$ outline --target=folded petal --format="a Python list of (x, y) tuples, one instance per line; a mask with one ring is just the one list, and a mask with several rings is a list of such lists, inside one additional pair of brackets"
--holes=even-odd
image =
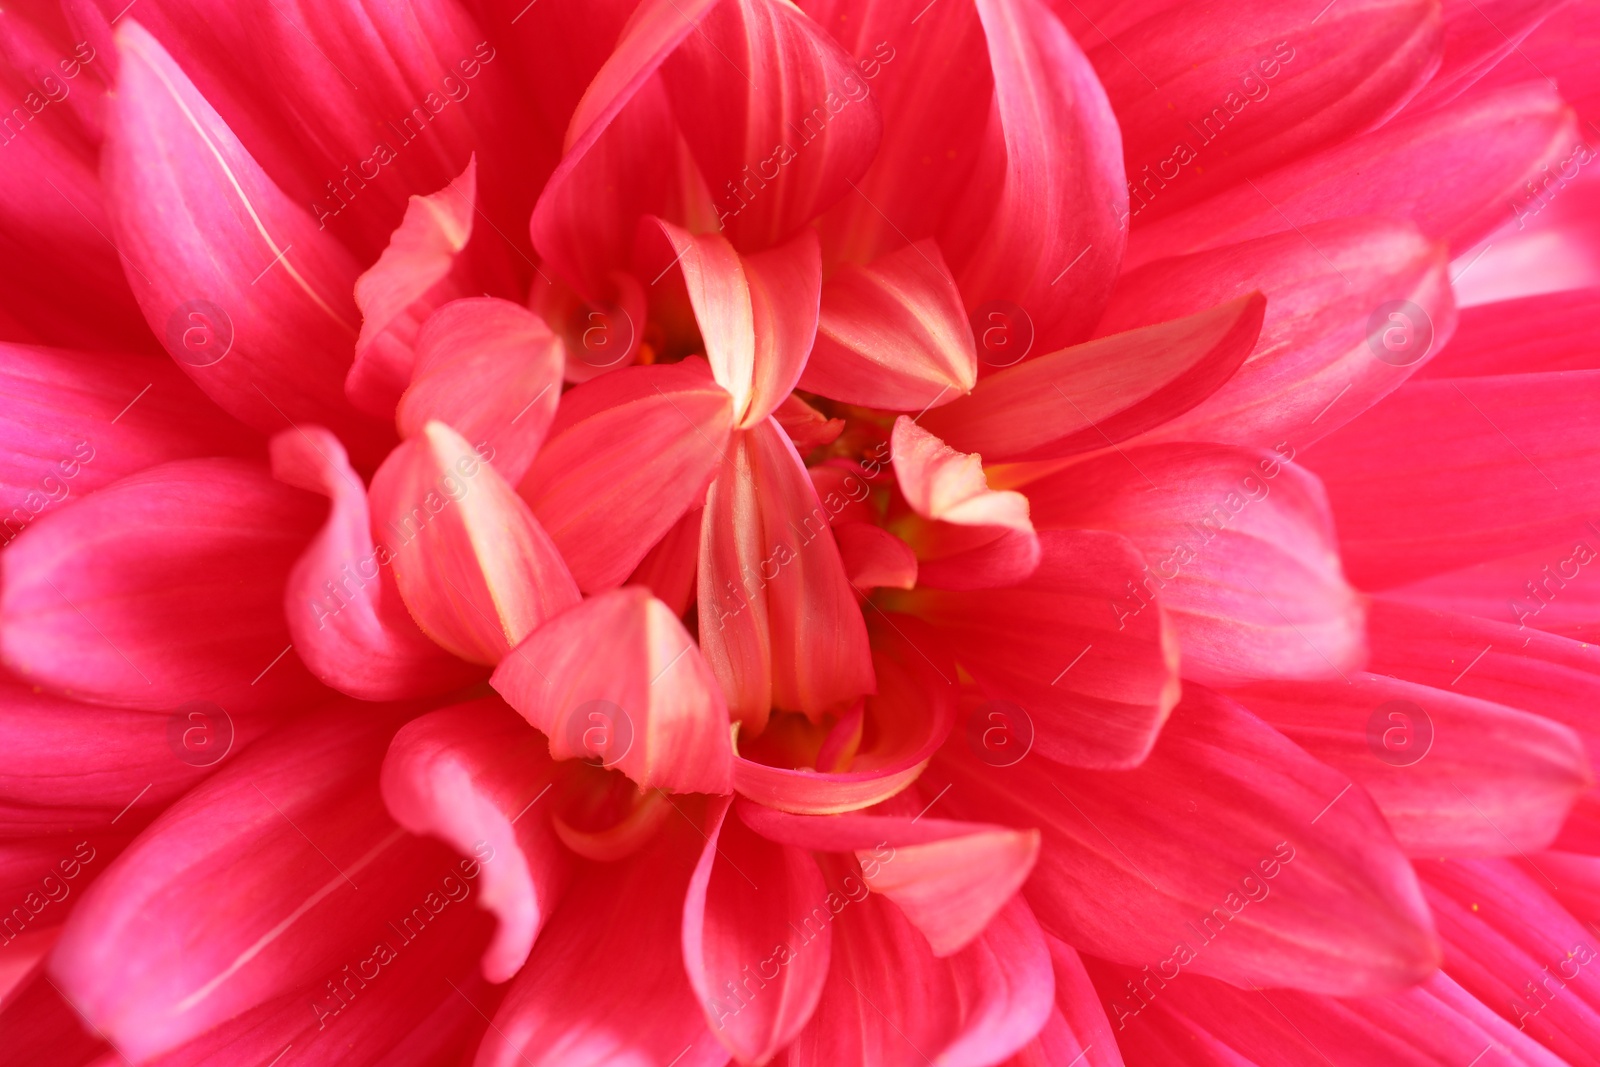
[(186, 373), (223, 409), (260, 431), (275, 432), (294, 422), (316, 422), (333, 428), (366, 463), (378, 458), (388, 432), (350, 407), (342, 389), (357, 333), (357, 314), (350, 296), (358, 268), (348, 252), (275, 184), (159, 43), (133, 19), (117, 30), (121, 69), (117, 91), (110, 96), (103, 170), (116, 242), (126, 257), (144, 317)]
[[(1330, 221), (1198, 253), (1156, 261), (1123, 276), (1095, 333), (1104, 336), (1192, 314), (1258, 290), (1268, 299), (1257, 345), (1235, 375), (1191, 410), (1149, 432), (1149, 437), (1170, 440), (1207, 440), (1265, 448), (1287, 440), (1302, 448), (1349, 421), (1400, 385), (1450, 342), (1455, 310), (1448, 278), (1446, 249), (1406, 223), (1369, 219)], [(1395, 352), (1383, 343), (1390, 321), (1384, 309), (1403, 312), (1408, 333), (1393, 335), (1407, 346)]]
[(337, 438), (319, 426), (284, 431), (272, 441), (273, 473), (281, 482), (328, 496), (330, 504), (327, 520), (290, 571), (283, 599), (284, 614), (301, 659), (322, 683), (363, 700), (387, 700), (438, 693), (462, 686), (481, 676), (480, 670), (445, 651), (419, 629), (401, 598), (387, 546), (381, 554), (374, 542), (367, 494)]
[[(716, 1037), (742, 1063), (767, 1063), (805, 1027), (820, 997), (829, 968), (832, 927), (827, 925), (826, 906), (829, 891), (815, 860), (805, 850), (763, 839), (729, 813), (730, 800), (712, 801), (704, 849), (690, 884), (684, 907), (682, 950), (689, 979)], [(824, 915), (820, 938), (798, 952), (786, 944), (799, 924), (815, 924), (819, 906)]]
[(580, 594), (557, 549), (530, 510), (499, 473), (454, 430), (436, 420), (396, 449), (374, 476), (371, 491), (372, 513), (390, 540), (379, 549), (379, 564), (391, 559), (400, 596), (425, 633), (453, 654), (472, 662), (493, 665), (546, 618), (578, 601)]
[[(1379, 589), (1547, 544), (1576, 529), (1600, 502), (1600, 470), (1586, 422), (1570, 413), (1593, 410), (1600, 397), (1600, 370), (1412, 382), (1303, 456), (1304, 462), (1321, 477), (1338, 520), (1342, 556), (1352, 581), (1365, 588)], [(1414, 427), (1426, 425), (1429, 433), (1419, 436)]]
[(501, 662), (490, 682), (509, 704), (549, 738), (549, 752), (557, 759), (582, 759), (622, 771), (642, 789), (660, 788), (675, 792), (731, 792), (731, 747), (728, 710), (717, 681), (692, 638), (670, 609), (642, 586), (629, 586), (594, 596), (548, 620)]
[(918, 561), (912, 548), (898, 537), (879, 526), (865, 522), (839, 522), (832, 526), (846, 572), (853, 587), (864, 592), (877, 587), (912, 589), (917, 583)]
[(1044, 937), (1049, 948), (1055, 977), (1056, 1009), (1036, 1039), (1009, 1061), (1007, 1067), (1052, 1067), (1057, 1064), (1081, 1062), (1087, 1067), (1124, 1067), (1117, 1041), (1081, 957), (1071, 946), (1047, 933)]
[(821, 291), (821, 310), (816, 343), (799, 383), (802, 388), (839, 401), (892, 410), (923, 410), (969, 393), (977, 379), (977, 359), (972, 334), (956, 285), (935, 241), (924, 239), (883, 255), (864, 267), (846, 262), (828, 280)]
[(441, 421), (480, 447), (485, 443), (496, 470), (509, 484), (516, 485), (532, 464), (555, 415), (565, 360), (562, 344), (539, 317), (510, 301), (483, 297), (452, 301), (430, 314), (416, 337), (413, 376), (394, 414), (402, 436), (415, 437), (431, 419)]
[(959, 1067), (993, 1063), (1027, 1044), (1047, 1021), (1053, 1006), (1053, 979), (1049, 953), (1037, 921), (1019, 898), (1006, 905), (978, 939), (946, 959), (935, 957), (920, 933), (895, 907), (845, 874), (827, 903), (834, 916), (833, 955), (826, 986), (814, 1017), (787, 1052), (792, 1067), (897, 1067), (934, 1062)]
[(732, 416), (731, 396), (707, 376), (703, 362), (623, 369), (584, 383), (563, 396), (543, 448), (518, 489), (567, 561), (580, 588), (591, 594), (621, 584), (651, 549), (686, 512), (705, 501), (706, 490), (727, 452)]
[(1258, 684), (1232, 693), (1242, 704), (1274, 726), (1313, 757), (1349, 775), (1373, 797), (1406, 854), (1419, 857), (1504, 855), (1543, 849), (1556, 837), (1573, 803), (1594, 781), (1581, 739), (1572, 729), (1538, 715), (1449, 691), (1357, 671), (1344, 682)]
[(493, 855), (494, 862), (483, 865), (477, 905), (493, 913), (500, 925), (481, 962), (485, 980), (497, 983), (511, 979), (525, 962), (539, 932), (560, 899), (569, 877), (569, 858), (550, 827), (549, 806), (532, 811), (556, 775), (543, 740), (498, 700), (490, 698), (434, 711), (409, 723), (394, 736), (383, 764), (380, 786), (389, 815), (413, 834), (437, 836), (463, 855)]
[(1191, 686), (1146, 761), (1128, 771), (1069, 770), (1036, 754), (1003, 768), (986, 764), (962, 746), (948, 744), (929, 773), (929, 788), (942, 777), (954, 784), (942, 802), (959, 816), (1040, 827), (1043, 838), (1038, 870), (1024, 892), (1047, 928), (1084, 951), (1137, 967), (1172, 956), (1175, 943), (1185, 946), (1185, 968), (1240, 985), (1284, 985), (1343, 996), (1397, 991), (1426, 977), (1438, 964), (1438, 950), (1416, 877), (1370, 798), (1340, 773), (1320, 763), (1261, 721), (1222, 696)]
[(964, 592), (921, 589), (883, 596), (885, 608), (913, 615), (926, 622), (994, 706), (978, 709), (982, 713), (1019, 707), (1032, 725), (1033, 746), (1049, 758), (1079, 767), (1126, 767), (1143, 761), (1179, 695), (1178, 652), (1173, 629), (1163, 609), (1135, 599), (1123, 608), (1128, 584), (1139, 578), (1145, 561), (1131, 541), (1117, 534), (1100, 531), (1044, 531), (1039, 537), (1043, 557), (1030, 578), (1012, 587)]
[(326, 694), (292, 651), (290, 630), (282, 613), (284, 587), (294, 562), (316, 529), (320, 508), (314, 497), (274, 481), (264, 466), (233, 459), (176, 460), (125, 478), (58, 512), (42, 517), (0, 557), (0, 648), (8, 667), (29, 682), (102, 703), (157, 711), (204, 699), (234, 714), (270, 709), (288, 702), (302, 706)]
[(1193, 315), (1053, 352), (991, 375), (969, 396), (927, 413), (920, 423), (958, 450), (981, 453), (989, 462), (1057, 458), (1100, 448), (1166, 422), (1200, 403), (1231, 377), (1256, 345), (1266, 301), (1257, 293)]

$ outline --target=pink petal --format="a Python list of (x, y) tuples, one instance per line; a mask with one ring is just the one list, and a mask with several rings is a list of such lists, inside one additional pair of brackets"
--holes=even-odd
[(1127, 535), (1148, 561), (1135, 585), (1120, 594), (1109, 612), (1120, 621), (1157, 596), (1178, 637), (1183, 675), (1211, 685), (1235, 684), (1253, 678), (1325, 678), (1356, 667), (1364, 651), (1361, 602), (1341, 572), (1329, 506), (1316, 480), (1275, 452), (1176, 443), (1105, 455), (1026, 486), (1040, 528), (1111, 529)]
[(165, 358), (121, 353), (82, 352), (24, 345), (0, 344), (0, 388), (8, 400), (8, 417), (0, 428), (0, 495), (4, 509), (2, 538), (8, 542), (38, 516), (126, 475), (166, 461), (206, 455), (249, 455), (259, 449), (259, 439), (219, 410)]
[(1257, 293), (1188, 317), (1063, 349), (991, 375), (970, 396), (929, 412), (920, 421), (924, 427), (960, 451), (980, 453), (989, 461), (1056, 458), (1099, 448), (1164, 423), (1198, 404), (1230, 378), (1251, 351), (1260, 331), (1266, 301)]
[(686, 975), (682, 953), (684, 902), (705, 839), (698, 832), (704, 821), (695, 801), (685, 801), (690, 810), (671, 816), (646, 850), (621, 863), (589, 865), (581, 871), (495, 1016), (475, 1059), (476, 1067), (560, 1067), (572, 1064), (677, 1063), (673, 1067), (723, 1067), (729, 1052), (713, 1035)]
[(429, 315), (416, 338), (416, 361), (410, 383), (394, 414), (402, 436), (415, 437), (431, 419), (441, 421), (481, 448), (507, 482), (515, 486), (531, 466), (556, 412), (565, 359), (562, 345), (540, 318), (518, 305), (495, 298), (469, 298), (450, 302)]
[(855, 853), (866, 887), (894, 902), (911, 922), (926, 935), (936, 957), (948, 957), (973, 941), (1024, 883), (1038, 855), (1039, 832), (942, 820), (853, 814), (814, 816), (789, 814), (741, 800), (739, 817), (761, 836), (781, 844), (818, 851)]
[(301, 659), (319, 680), (340, 691), (364, 700), (386, 700), (439, 693), (470, 683), (481, 675), (477, 669), (446, 652), (420, 630), (402, 601), (388, 548), (375, 548), (367, 494), (336, 437), (324, 429), (313, 426), (284, 431), (272, 441), (273, 473), (282, 482), (327, 496), (331, 502), (326, 523), (291, 569), (283, 596), (284, 614)]
[(704, 508), (695, 508), (686, 513), (646, 555), (629, 579), (627, 584), (643, 585), (670, 607), (676, 616), (682, 617), (692, 603), (695, 594), (700, 532)]
[(103, 1058), (111, 1051), (104, 1041), (88, 1032), (79, 1014), (64, 1001), (40, 967), (0, 1005), (0, 1035), (9, 1054), (20, 1067), (112, 1067), (117, 1061), (106, 1064)]
[(387, 420), (412, 378), (417, 334), (429, 314), (444, 302), (469, 293), (456, 263), (472, 234), (477, 179), (475, 154), (461, 175), (444, 188), (427, 196), (411, 195), (404, 216), (378, 260), (355, 280), (354, 299), (363, 319), (345, 389), (353, 404), (369, 414)]
[(803, 849), (770, 842), (749, 830), (739, 818), (728, 818), (729, 799), (712, 802), (705, 846), (689, 887), (684, 907), (682, 949), (687, 974), (714, 1034), (741, 1063), (767, 1063), (806, 1025), (820, 998), (829, 968), (832, 928), (824, 924), (819, 941), (798, 952), (786, 944), (795, 928), (817, 922), (815, 909), (826, 902), (829, 891), (815, 860)]
[(883, 255), (864, 267), (846, 262), (821, 289), (821, 315), (816, 343), (800, 380), (801, 388), (839, 401), (887, 409), (920, 411), (969, 393), (977, 379), (976, 353), (960, 294), (936, 242), (927, 238)]
[(194, 381), (226, 411), (259, 430), (273, 433), (293, 422), (316, 422), (333, 428), (366, 462), (376, 458), (388, 432), (357, 413), (345, 399), (343, 385), (356, 336), (357, 316), (350, 294), (358, 270), (349, 253), (273, 182), (157, 41), (132, 19), (118, 29), (121, 70), (117, 91), (110, 96), (104, 172), (117, 245), (126, 257), (138, 300), (151, 328)]
[(117, 706), (158, 710), (206, 699), (233, 715), (314, 701), (326, 693), (292, 652), (290, 631), (282, 614), (283, 588), (294, 562), (315, 531), (320, 509), (314, 497), (273, 481), (265, 467), (230, 458), (173, 461), (117, 481), (72, 507), (41, 518), (0, 557), (0, 648), (8, 667), (26, 680), (67, 694)]
[(1383, 122), (1420, 89), (1438, 67), (1441, 35), (1437, 6), (1429, 0), (1390, 0), (1384, 3), (1336, 6), (1319, 13), (1311, 6), (1248, 0), (1222, 9), (1180, 5), (1125, 31), (1090, 52), (1124, 133), (1123, 154), (1132, 190), (1132, 217), (1144, 223), (1287, 161), (1336, 144)]
[(569, 859), (551, 830), (547, 807), (531, 812), (556, 775), (541, 738), (499, 701), (491, 698), (438, 710), (408, 723), (392, 740), (382, 768), (381, 785), (385, 806), (398, 823), (413, 833), (439, 837), (461, 854), (493, 854), (495, 862), (483, 865), (478, 906), (492, 912), (498, 921), (497, 934), (486, 950), (481, 965), (486, 981), (505, 982), (518, 972), (568, 882)]
[(1056, 1010), (1034, 1041), (1007, 1063), (1007, 1067), (1050, 1067), (1061, 1063), (1074, 1064), (1074, 1057), (1086, 1067), (1124, 1067), (1117, 1041), (1081, 958), (1072, 947), (1046, 933), (1045, 939), (1050, 951), (1055, 978)]
[(1467, 0), (1443, 3), (1443, 54), (1440, 69), (1410, 106), (1414, 111), (1435, 106), (1458, 95), (1502, 62), (1516, 63), (1511, 54), (1553, 13), (1565, 5), (1559, 0)]
[(134, 1063), (153, 1058), (248, 1010), (265, 1008), (270, 1019), (278, 997), (292, 1001), (273, 1022), (279, 1049), (348, 1004), (335, 990), (357, 997), (395, 955), (431, 968), (433, 980), (453, 970), (451, 957), (475, 956), (484, 938), (474, 910), (459, 906), (471, 893), (481, 862), (456, 859), (440, 848), (410, 838), (387, 818), (378, 795), (377, 767), (397, 720), (389, 715), (347, 707), (265, 741), (174, 806), (96, 884), (75, 909), (50, 964), (53, 980), (85, 1018)]
[(1370, 215), (1410, 220), (1430, 239), (1447, 241), (1456, 253), (1467, 249), (1507, 220), (1507, 206), (1527, 179), (1569, 152), (1574, 137), (1572, 113), (1546, 83), (1538, 82), (1468, 100), (1441, 110), (1395, 121), (1377, 130), (1283, 167), (1143, 228), (1130, 241), (1125, 267), (1132, 268), (1159, 258), (1218, 247), (1327, 220)]
[(1139, 967), (1173, 955), (1175, 939), (1190, 947), (1188, 970), (1241, 985), (1283, 985), (1342, 996), (1394, 991), (1420, 981), (1438, 965), (1438, 951), (1417, 880), (1373, 803), (1360, 789), (1226, 698), (1192, 685), (1143, 764), (1127, 771), (1068, 770), (1036, 753), (1008, 767), (988, 766), (958, 745), (947, 745), (930, 774), (930, 788), (942, 776), (955, 782), (942, 803), (960, 815), (1039, 827), (1044, 837), (1038, 868), (1025, 893), (1043, 922), (1080, 950)]
[[(1303, 457), (1325, 485), (1339, 524), (1341, 552), (1352, 581), (1365, 588), (1385, 588), (1481, 561), (1545, 545), (1578, 528), (1600, 499), (1600, 472), (1582, 422), (1573, 422), (1572, 410), (1591, 411), (1600, 400), (1600, 371), (1579, 371), (1553, 375), (1521, 375), (1412, 382)], [(1427, 435), (1416, 435), (1418, 425), (1429, 426)]]
[[(1403, 223), (1358, 218), (1328, 222), (1191, 255), (1159, 260), (1122, 277), (1096, 333), (1103, 336), (1188, 315), (1259, 290), (1268, 298), (1257, 344), (1236, 375), (1188, 412), (1150, 432), (1150, 436), (1170, 440), (1207, 440), (1265, 448), (1286, 440), (1301, 448), (1338, 428), (1395, 389), (1449, 343), (1456, 314), (1448, 282), (1446, 249)], [(1372, 325), (1376, 310), (1405, 301), (1423, 313), (1402, 338), (1416, 345), (1411, 351), (1390, 351)], [(1379, 329), (1389, 329), (1390, 320), (1379, 315)], [(1400, 307), (1412, 319), (1417, 312)]]
[(773, 412), (773, 416), (801, 453), (805, 454), (837, 439), (844, 429), (844, 419), (828, 418), (794, 393), (790, 393)]
[(836, 522), (832, 528), (846, 572), (853, 587), (864, 592), (880, 587), (904, 589), (914, 588), (917, 581), (918, 561), (911, 547), (892, 533), (874, 524), (865, 522)]
[(1499, 557), (1395, 587), (1385, 593), (1387, 597), (1433, 610), (1479, 616), (1499, 624), (1513, 624), (1520, 632), (1518, 644), (1534, 629), (1579, 640), (1590, 640), (1600, 629), (1600, 589), (1593, 583), (1576, 581), (1595, 557), (1593, 534), (1586, 522), (1569, 527), (1569, 537), (1525, 552)]
[(397, 447), (374, 476), (371, 489), (372, 512), (388, 540), (379, 553), (379, 563), (392, 559), (400, 596), (424, 632), (452, 653), (471, 662), (494, 665), (545, 619), (578, 601), (580, 594), (557, 549), (529, 509), (497, 471), (457, 433), (440, 422), (429, 422), (420, 434)]
[(1447, 378), (1600, 369), (1595, 311), (1600, 301), (1600, 289), (1586, 288), (1545, 294), (1462, 309), (1451, 345), (1425, 367), (1422, 376)]
[(1504, 855), (1546, 848), (1556, 836), (1576, 798), (1595, 782), (1582, 743), (1575, 731), (1541, 716), (1453, 692), (1357, 671), (1346, 681), (1250, 686), (1232, 695), (1315, 758), (1349, 775), (1371, 795), (1408, 855), (1420, 857)]
[(1034, 746), (1046, 756), (1074, 766), (1125, 767), (1141, 763), (1179, 695), (1177, 646), (1164, 610), (1118, 610), (1116, 599), (1127, 595), (1125, 586), (1139, 576), (1144, 561), (1132, 542), (1117, 534), (1098, 531), (1046, 531), (1039, 536), (1043, 558), (1033, 575), (1015, 587), (964, 592), (920, 589), (884, 597), (884, 607), (917, 616), (929, 624), (990, 701), (1019, 705), (1034, 724)]
[[(918, 777), (951, 730), (956, 713), (954, 664), (913, 619), (885, 617), (885, 625), (874, 637), (873, 668), (878, 681), (878, 692), (864, 698), (862, 743), (844, 770), (819, 771), (811, 768), (777, 767), (738, 756), (734, 760), (734, 788), (742, 795), (776, 810), (805, 814), (831, 814), (868, 807), (901, 793)], [(840, 722), (848, 722), (853, 716), (847, 710)]]
[(564, 394), (542, 451), (518, 489), (562, 552), (580, 588), (591, 594), (621, 584), (680, 517), (701, 502), (728, 445), (732, 414), (732, 398), (705, 373), (705, 364), (688, 360), (681, 364), (626, 369), (606, 374)]
[(764, 728), (773, 705), (773, 652), (767, 585), (760, 570), (763, 564), (776, 575), (777, 556), (769, 556), (763, 539), (761, 499), (755, 473), (750, 434), (742, 432), (732, 436), (707, 494), (700, 530), (696, 601), (698, 618), (697, 639), (706, 660), (721, 686), (732, 718), (757, 734)]
[[(994, 1063), (1028, 1043), (1049, 1018), (1053, 1005), (1053, 975), (1043, 933), (1020, 898), (1007, 905), (977, 940), (945, 960), (933, 956), (925, 940), (894, 905), (869, 892), (852, 874), (844, 874), (826, 901), (835, 918), (832, 961), (822, 999), (810, 1023), (788, 1049), (790, 1067), (907, 1067), (930, 1062), (965, 1067)], [(794, 951), (809, 951), (803, 940)]]
[(660, 788), (676, 792), (731, 792), (731, 748), (727, 707), (715, 678), (689, 634), (667, 606), (641, 586), (629, 586), (592, 597), (550, 619), (502, 661), (490, 682), (518, 712), (549, 737), (551, 755), (558, 759), (583, 758), (623, 772), (643, 789)]

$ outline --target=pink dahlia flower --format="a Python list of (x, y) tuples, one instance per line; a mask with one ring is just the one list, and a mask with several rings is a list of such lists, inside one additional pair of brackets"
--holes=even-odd
[(0, 13), (0, 374), (5, 541), (0, 577), (0, 1060), (9, 1067), (715, 1067), (1600, 1065), (1600, 426), (1600, 5), (1593, 0), (326, 0), (30, 0)]

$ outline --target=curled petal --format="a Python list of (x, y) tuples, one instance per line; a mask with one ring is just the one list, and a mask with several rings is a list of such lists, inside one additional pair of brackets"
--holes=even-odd
[(879, 526), (866, 522), (835, 522), (833, 529), (843, 563), (853, 587), (864, 592), (879, 587), (910, 589), (916, 586), (918, 574), (918, 561), (913, 549), (898, 537)]

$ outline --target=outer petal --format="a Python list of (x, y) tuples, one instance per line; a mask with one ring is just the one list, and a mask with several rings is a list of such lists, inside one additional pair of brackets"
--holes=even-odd
[(1595, 313), (1600, 304), (1600, 288), (1583, 288), (1496, 302), (1463, 309), (1452, 343), (1422, 371), (1424, 377), (1451, 378), (1600, 369), (1600, 326)]
[[(806, 1025), (820, 998), (829, 967), (832, 930), (825, 905), (829, 890), (815, 861), (805, 850), (764, 840), (728, 814), (729, 799), (712, 802), (706, 842), (685, 900), (682, 949), (689, 980), (717, 1037), (741, 1063), (768, 1063)], [(800, 924), (816, 925), (819, 904), (823, 913), (820, 939), (798, 952), (781, 948)]]
[(847, 574), (853, 587), (864, 592), (877, 587), (913, 589), (917, 583), (918, 561), (911, 547), (898, 537), (879, 526), (868, 522), (836, 522), (833, 530)]
[(546, 443), (519, 489), (565, 558), (580, 588), (591, 594), (621, 584), (651, 549), (688, 510), (704, 501), (707, 488), (727, 450), (732, 416), (732, 398), (706, 375), (703, 364), (689, 363), (628, 369), (603, 375), (568, 392), (562, 399)]
[(186, 372), (225, 410), (261, 431), (275, 432), (291, 422), (310, 421), (330, 426), (368, 462), (385, 443), (386, 431), (353, 411), (342, 389), (356, 334), (357, 318), (350, 294), (358, 269), (347, 252), (274, 184), (156, 40), (131, 19), (118, 29), (121, 70), (117, 92), (112, 95), (103, 167), (118, 246), (124, 251), (145, 318)]
[(726, 793), (731, 790), (731, 749), (727, 707), (715, 678), (691, 637), (668, 607), (640, 586), (629, 586), (594, 596), (550, 619), (503, 660), (490, 682), (527, 720), (548, 735), (550, 754), (558, 759), (583, 758), (618, 769), (644, 789), (657, 787), (676, 792)]
[[(992, 1063), (1028, 1043), (1048, 1019), (1053, 1005), (1053, 977), (1043, 933), (1022, 900), (1012, 900), (977, 941), (943, 961), (933, 956), (921, 935), (890, 902), (868, 893), (847, 874), (840, 883), (845, 895), (838, 895), (832, 963), (826, 988), (813, 1020), (788, 1050), (790, 1067), (897, 1067), (930, 1062), (966, 1067)], [(804, 940), (793, 950), (807, 951)]]
[(250, 1010), (286, 996), (294, 1008), (272, 1020), (279, 1047), (343, 1011), (348, 1003), (323, 983), (349, 982), (344, 991), (357, 994), (383, 960), (433, 954), (451, 944), (475, 955), (483, 933), (456, 925), (480, 866), (410, 838), (390, 822), (377, 795), (377, 765), (396, 722), (394, 715), (347, 708), (260, 745), (168, 811), (78, 905), (51, 960), (52, 977), (78, 1010), (133, 1062), (147, 1060)]
[(314, 497), (273, 481), (264, 467), (236, 460), (208, 459), (171, 462), (120, 480), (70, 508), (42, 518), (0, 557), (5, 586), (0, 598), (0, 643), (7, 665), (26, 680), (122, 708), (170, 709), (194, 700), (212, 701), (234, 715), (314, 699), (323, 691), (292, 652), (290, 632), (281, 612), (284, 583), (297, 556), (316, 528), (319, 510)]
[[(1286, 441), (1302, 448), (1351, 420), (1401, 384), (1450, 342), (1456, 313), (1448, 279), (1446, 249), (1404, 223), (1361, 218), (1322, 223), (1200, 253), (1156, 261), (1122, 277), (1096, 333), (1103, 336), (1191, 314), (1257, 290), (1267, 296), (1267, 307), (1257, 344), (1236, 375), (1191, 410), (1150, 431), (1149, 436), (1169, 440), (1207, 440), (1265, 448)], [(1411, 350), (1391, 351), (1373, 325), (1387, 331), (1392, 322), (1379, 313), (1386, 307), (1398, 307), (1409, 319)]]
[(1553, 13), (1565, 5), (1559, 0), (1488, 0), (1481, 5), (1452, 1), (1443, 4), (1443, 54), (1440, 69), (1410, 106), (1418, 110), (1452, 99), (1517, 51), (1520, 44)]
[(556, 771), (539, 736), (499, 701), (491, 698), (434, 711), (405, 725), (391, 743), (382, 768), (381, 789), (389, 813), (410, 832), (439, 837), (461, 854), (493, 855), (494, 862), (483, 865), (478, 906), (492, 912), (500, 923), (494, 940), (487, 948), (481, 964), (485, 980), (496, 983), (508, 980), (519, 970), (567, 884), (570, 861), (551, 828), (548, 805), (536, 811), (531, 810), (550, 788)]
[(397, 448), (372, 479), (372, 511), (392, 541), (379, 552), (379, 561), (392, 558), (398, 587), (409, 611), (428, 635), (462, 659), (493, 665), (547, 617), (577, 602), (580, 595), (556, 547), (525, 504), (498, 473), (457, 433), (440, 422), (429, 422), (421, 434)]
[(1025, 891), (1047, 927), (1082, 950), (1140, 967), (1173, 955), (1175, 942), (1190, 947), (1189, 970), (1239, 984), (1286, 985), (1347, 996), (1394, 991), (1419, 981), (1438, 965), (1438, 951), (1416, 878), (1369, 798), (1346, 779), (1222, 696), (1192, 686), (1145, 763), (1127, 772), (1070, 771), (1036, 755), (1007, 767), (987, 767), (957, 745), (948, 745), (930, 773), (930, 787), (942, 776), (955, 782), (944, 802), (961, 815), (1037, 824), (1044, 837), (1037, 875)]
[(1233, 695), (1317, 759), (1348, 774), (1372, 796), (1407, 854), (1418, 857), (1503, 855), (1546, 848), (1557, 835), (1573, 803), (1594, 781), (1581, 739), (1573, 730), (1543, 717), (1445, 690), (1360, 672), (1346, 681), (1252, 686)]
[(844, 402), (894, 410), (922, 410), (967, 394), (976, 382), (978, 369), (972, 335), (959, 292), (935, 241), (927, 238), (881, 256), (865, 267), (846, 263), (823, 285), (817, 341), (799, 383), (802, 388)]
[(204, 455), (248, 454), (259, 448), (259, 439), (218, 410), (166, 358), (120, 353), (92, 353), (4, 343), (0, 348), (0, 388), (7, 400), (7, 418), (0, 428), (0, 519), (7, 544), (40, 514), (124, 476), (162, 462)]
[(417, 336), (413, 377), (394, 414), (402, 436), (415, 437), (431, 419), (441, 421), (475, 444), (487, 443), (496, 470), (509, 483), (516, 486), (532, 464), (556, 412), (565, 360), (562, 344), (539, 317), (514, 303), (494, 298), (471, 298), (449, 302), (429, 316)]
[(1150, 563), (1135, 587), (1118, 594), (1110, 610), (1120, 624), (1156, 596), (1177, 632), (1184, 675), (1209, 684), (1234, 684), (1252, 678), (1333, 677), (1358, 665), (1364, 650), (1360, 601), (1341, 573), (1330, 511), (1317, 481), (1273, 453), (1179, 444), (1104, 455), (1027, 486), (1038, 526), (1117, 530), (1128, 537)]
[[(1385, 588), (1470, 564), (1549, 544), (1575, 528), (1600, 505), (1600, 471), (1589, 421), (1600, 408), (1600, 370), (1554, 374), (1413, 382), (1307, 454), (1304, 462), (1322, 478), (1339, 523), (1341, 551), (1352, 580), (1365, 588)], [(1425, 436), (1414, 432), (1422, 424), (1430, 428)]]
[(272, 440), (273, 472), (281, 482), (328, 496), (331, 504), (325, 525), (290, 570), (282, 607), (300, 656), (320, 681), (344, 693), (364, 700), (386, 700), (437, 693), (459, 687), (481, 676), (477, 669), (446, 652), (421, 631), (403, 604), (386, 548), (382, 557), (374, 544), (367, 495), (336, 437), (315, 426), (285, 431)]
[(1045, 938), (1051, 954), (1056, 986), (1056, 1010), (1034, 1041), (1009, 1061), (1007, 1067), (1054, 1067), (1059, 1064), (1083, 1063), (1087, 1067), (1123, 1067), (1123, 1059), (1103, 1008), (1078, 953), (1069, 945), (1046, 933)]
[(923, 590), (885, 596), (885, 606), (924, 619), (991, 700), (1019, 704), (1035, 724), (1034, 746), (1048, 757), (1075, 766), (1124, 767), (1141, 763), (1179, 695), (1177, 648), (1171, 626), (1160, 606), (1136, 612), (1116, 608), (1127, 584), (1137, 578), (1144, 561), (1129, 539), (1100, 531), (1048, 531), (1040, 535), (1043, 559), (1031, 578), (1011, 588), (963, 592)]
[(1586, 521), (1571, 528), (1569, 537), (1529, 551), (1496, 558), (1395, 587), (1384, 595), (1425, 608), (1493, 620), (1497, 624), (1510, 624), (1521, 632), (1518, 643), (1533, 629), (1589, 642), (1600, 632), (1600, 584), (1576, 580), (1585, 574), (1600, 545)]
[(1057, 351), (993, 375), (969, 396), (926, 414), (921, 424), (959, 450), (982, 453), (988, 461), (1051, 459), (1097, 449), (1161, 424), (1197, 405), (1231, 377), (1252, 350), (1260, 330), (1266, 301), (1255, 294), (1191, 316)]

